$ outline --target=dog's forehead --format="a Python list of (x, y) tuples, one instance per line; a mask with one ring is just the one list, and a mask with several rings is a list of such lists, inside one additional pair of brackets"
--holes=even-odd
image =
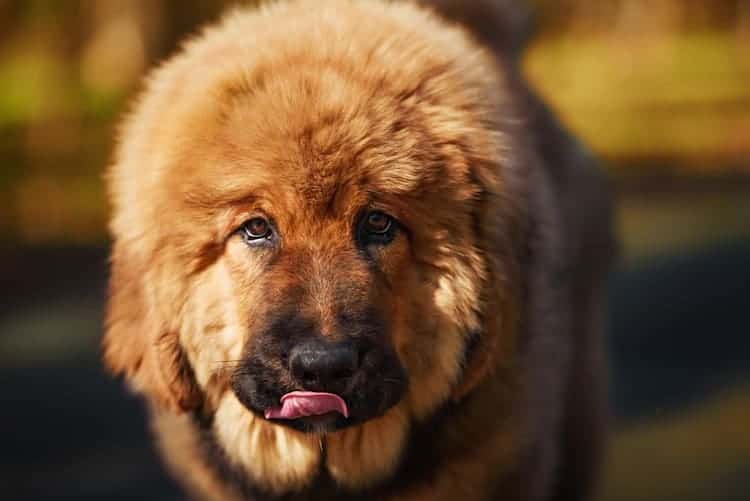
[(176, 176), (194, 202), (203, 207), (216, 207), (254, 198), (261, 193), (275, 205), (285, 204), (289, 209), (342, 212), (336, 207), (363, 207), (371, 201), (386, 200), (419, 205), (425, 192), (437, 192), (440, 198), (472, 198), (472, 193), (454, 193), (456, 186), (471, 186), (471, 156), (484, 147), (482, 130), (465, 111), (467, 96), (445, 101), (429, 85), (446, 85), (446, 79), (427, 72), (430, 84), (416, 78), (407, 85), (353, 77), (350, 72), (327, 62), (314, 65), (309, 62), (291, 67), (255, 68), (251, 77), (222, 81), (209, 95), (209, 103), (199, 111), (214, 116), (209, 121), (201, 114), (192, 123), (209, 123), (208, 128), (195, 131), (188, 128), (187, 134), (193, 141), (181, 141), (181, 145), (190, 144), (180, 160), (180, 169)]
[(320, 95), (314, 103), (300, 102), (297, 107), (274, 96), (267, 95), (238, 102), (225, 117), (212, 143), (215, 154), (208, 160), (205, 173), (197, 172), (204, 194), (219, 190), (218, 199), (228, 200), (252, 197), (256, 189), (284, 195), (280, 198), (298, 198), (310, 206), (329, 207), (342, 198), (365, 198), (378, 195), (404, 195), (415, 191), (430, 176), (429, 172), (438, 168), (423, 131), (410, 129), (403, 125), (404, 119), (396, 109), (389, 109), (386, 100), (362, 100), (359, 106), (353, 106), (357, 96), (348, 96), (346, 103)]

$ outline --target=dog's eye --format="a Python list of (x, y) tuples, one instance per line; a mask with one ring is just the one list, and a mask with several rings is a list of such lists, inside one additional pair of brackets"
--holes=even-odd
[(273, 235), (273, 231), (270, 223), (265, 219), (261, 217), (256, 217), (245, 222), (242, 226), (240, 230), (243, 237), (248, 243), (253, 243), (270, 239)]
[(365, 245), (374, 244), (379, 244), (383, 245), (392, 242), (397, 224), (394, 219), (386, 213), (379, 211), (372, 211), (365, 214), (360, 224), (358, 237), (361, 243)]
[(372, 234), (382, 235), (387, 233), (390, 230), (393, 223), (392, 218), (384, 213), (379, 211), (375, 211), (368, 214), (365, 221), (365, 230)]

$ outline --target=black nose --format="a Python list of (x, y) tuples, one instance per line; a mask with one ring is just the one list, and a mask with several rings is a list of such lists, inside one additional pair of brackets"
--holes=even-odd
[(351, 343), (344, 342), (340, 343), (330, 343), (318, 340), (313, 340), (298, 344), (292, 349), (289, 355), (290, 370), (294, 378), (302, 384), (307, 390), (322, 391), (332, 391), (341, 390), (352, 377), (359, 366), (358, 353), (356, 347)]

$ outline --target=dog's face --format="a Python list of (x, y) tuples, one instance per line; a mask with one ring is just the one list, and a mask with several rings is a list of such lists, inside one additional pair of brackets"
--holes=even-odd
[[(208, 137), (195, 137), (185, 164), (193, 164), (172, 179), (179, 192), (191, 194), (192, 220), (208, 224), (221, 243), (211, 267), (224, 270), (223, 279), (231, 293), (224, 300), (236, 316), (235, 337), (227, 366), (232, 390), (242, 404), (262, 418), (279, 404), (284, 395), (297, 391), (320, 392), (341, 396), (349, 413), (273, 421), (304, 431), (330, 431), (381, 416), (406, 396), (410, 378), (415, 386), (409, 397), (423, 415), (445, 400), (465, 361), (466, 341), (479, 326), (480, 288), (486, 277), (486, 264), (478, 246), (474, 217), (480, 193), (463, 155), (443, 146), (423, 127), (416, 101), (368, 95), (333, 71), (321, 75), (296, 69), (266, 77), (262, 88), (236, 98), (219, 115)], [(290, 87), (312, 94), (303, 104), (286, 95)], [(206, 336), (199, 328), (191, 342), (202, 345)], [(197, 241), (187, 247), (202, 250), (206, 245)]]
[[(378, 53), (376, 38), (389, 30), (356, 24), (304, 44), (282, 31), (276, 33), (261, 23), (253, 28), (270, 48), (249, 54), (224, 43), (205, 43), (160, 72), (127, 127), (109, 182), (115, 211), (112, 226), (115, 241), (105, 354), (110, 367), (124, 374), (159, 407), (210, 414), (218, 443), (260, 483), (301, 485), (322, 459), (318, 452), (320, 437), (326, 438), (328, 471), (342, 483), (367, 484), (387, 474), (396, 463), (411, 426), (478, 383), (512, 351), (512, 256), (513, 206), (502, 194), (512, 180), (503, 178), (499, 158), (511, 163), (490, 104), (500, 85), (485, 68), (494, 64), (479, 50), (466, 55), (462, 34), (450, 32), (441, 53)], [(266, 454), (283, 441), (284, 465), (271, 467), (272, 460), (253, 463), (252, 455)], [(412, 33), (402, 43), (415, 46), (420, 34)], [(329, 41), (348, 36), (348, 46)], [(223, 64), (205, 66), (220, 55)]]
[[(257, 166), (234, 164), (232, 177), (252, 173), (242, 184), (248, 192), (239, 194), (240, 205), (233, 207), (223, 259), (235, 309), (241, 318), (242, 352), (231, 372), (231, 386), (238, 399), (250, 410), (262, 417), (278, 405), (284, 395), (297, 391), (322, 392), (341, 396), (347, 407), (346, 418), (341, 412), (274, 421), (305, 431), (327, 431), (358, 424), (381, 415), (403, 399), (408, 383), (406, 361), (409, 341), (435, 328), (419, 316), (425, 306), (422, 276), (410, 242), (414, 235), (404, 200), (398, 201), (399, 189), (387, 191), (388, 181), (378, 180), (377, 176), (389, 177), (387, 164), (374, 169), (370, 155), (388, 155), (388, 151), (355, 152), (350, 144), (341, 144), (341, 135), (351, 133), (351, 126), (331, 104), (318, 111), (331, 123), (300, 123), (296, 130), (274, 130), (273, 126), (250, 132), (240, 124), (278, 120), (279, 126), (300, 118), (277, 113), (285, 107), (273, 99), (280, 90), (269, 84), (268, 93), (248, 100), (224, 126), (227, 143), (246, 146), (248, 152), (268, 148), (268, 183), (255, 179)], [(273, 103), (274, 116), (246, 117), (256, 99)], [(403, 146), (390, 144), (387, 149), (394, 153)], [(328, 97), (320, 87), (321, 101)], [(364, 134), (357, 141), (372, 140)]]

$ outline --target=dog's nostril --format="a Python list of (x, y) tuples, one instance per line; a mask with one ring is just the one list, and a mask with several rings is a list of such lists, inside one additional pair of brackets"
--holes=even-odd
[(336, 387), (352, 378), (358, 366), (358, 352), (351, 343), (329, 343), (318, 340), (303, 343), (294, 347), (289, 354), (289, 367), (293, 377), (303, 385), (312, 386), (317, 390), (331, 389), (330, 386)]

